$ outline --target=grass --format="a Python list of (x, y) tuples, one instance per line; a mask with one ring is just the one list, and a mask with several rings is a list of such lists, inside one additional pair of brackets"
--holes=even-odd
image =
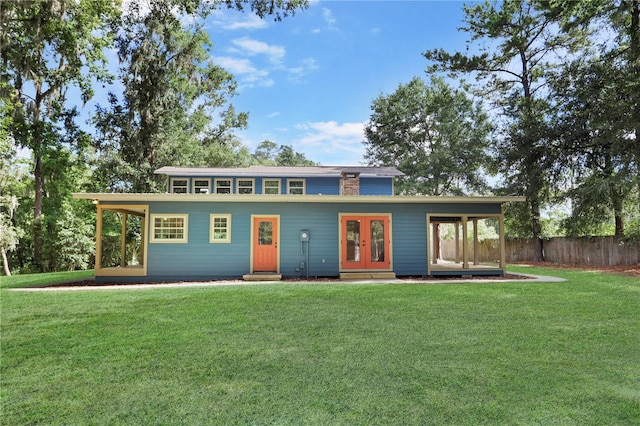
[(590, 272), (518, 267), (513, 270), (567, 278), (565, 283), (420, 284), (390, 285), (291, 284), (174, 289), (59, 292), (1, 292), (1, 424), (454, 424), (566, 424), (571, 425), (640, 424), (640, 284), (637, 279)]
[(80, 280), (92, 277), (94, 276), (94, 270), (83, 270), (81, 271), (61, 272), (57, 272), (37, 274), (26, 274), (22, 275), (0, 276), (0, 288), (10, 288), (35, 287), (51, 283), (74, 280)]

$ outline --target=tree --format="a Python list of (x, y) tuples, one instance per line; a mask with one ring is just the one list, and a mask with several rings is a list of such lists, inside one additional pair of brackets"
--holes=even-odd
[(613, 214), (615, 218), (615, 235), (626, 235), (625, 222), (637, 227), (630, 231), (640, 234), (640, 204), (640, 119), (640, 0), (633, 0), (576, 2), (567, 0), (545, 1), (541, 3), (553, 14), (559, 15), (563, 30), (567, 35), (575, 28), (593, 32), (592, 45), (597, 48), (582, 55), (581, 61), (565, 65), (554, 81), (553, 96), (563, 108), (557, 123), (566, 155), (576, 157), (578, 167), (574, 184), (569, 193), (576, 208), (567, 223), (571, 234), (587, 232), (590, 226)]
[[(121, 66), (120, 75), (124, 88), (121, 98), (111, 93), (109, 107), (99, 107), (94, 121), (99, 130), (97, 149), (101, 152), (100, 174), (108, 177), (106, 182), (108, 189), (138, 192), (152, 192), (163, 188), (160, 178), (154, 175), (154, 170), (164, 165), (191, 166), (206, 165), (202, 163), (212, 150), (220, 153), (224, 151), (213, 146), (227, 144), (232, 137), (232, 130), (247, 127), (248, 113), (237, 113), (228, 100), (235, 95), (236, 84), (232, 75), (213, 63), (210, 57), (211, 40), (204, 28), (204, 20), (213, 8), (224, 6), (241, 10), (248, 8), (262, 18), (270, 14), (277, 20), (307, 6), (305, 0), (286, 1), (230, 0), (211, 2), (195, 0), (149, 0), (146, 11), (142, 10), (139, 3), (133, 1), (124, 15), (116, 41)], [(216, 125), (211, 124), (217, 114)]]
[(260, 164), (275, 164), (275, 159), (277, 155), (278, 148), (278, 144), (272, 141), (266, 140), (261, 142), (255, 150), (253, 156), (256, 161)]
[[(15, 149), (8, 136), (9, 133), (7, 127), (11, 118), (9, 114), (0, 115), (0, 256), (2, 257), (3, 271), (6, 276), (10, 276), (11, 274), (7, 253), (16, 249), (17, 245), (22, 234), (22, 229), (14, 223), (14, 215), (18, 205), (17, 197), (13, 193), (13, 187), (16, 183), (18, 178), (14, 165)], [(8, 112), (8, 104), (3, 102), (0, 111)]]
[(463, 90), (450, 88), (442, 78), (432, 77), (429, 84), (418, 78), (414, 78), (407, 84), (400, 84), (395, 92), (389, 95), (381, 95), (372, 102), (370, 121), (365, 127), (366, 149), (365, 157), (370, 165), (394, 166), (407, 175), (397, 186), (399, 193), (433, 195), (461, 195), (466, 193), (483, 191), (485, 184), (481, 171), (487, 160), (486, 151), (490, 126), (479, 105), (472, 102)]
[(306, 158), (306, 156), (302, 153), (294, 151), (293, 147), (290, 145), (281, 145), (279, 149), (278, 154), (276, 158), (276, 164), (279, 166), (315, 166), (316, 163)]
[(550, 79), (550, 96), (555, 105), (553, 129), (559, 142), (560, 164), (564, 165), (571, 177), (571, 184), (565, 194), (571, 202), (572, 213), (562, 224), (568, 236), (584, 236), (600, 234), (604, 225), (613, 215), (615, 226), (615, 236), (624, 237), (624, 204), (634, 188), (634, 174), (630, 166), (633, 162), (628, 123), (629, 110), (619, 107), (624, 104), (624, 93), (617, 90), (622, 84), (624, 73), (615, 64), (597, 57), (587, 57), (564, 65), (557, 75)]
[(108, 24), (119, 12), (116, 2), (111, 0), (34, 0), (24, 1), (0, 2), (0, 16), (2, 23), (0, 27), (0, 74), (8, 81), (15, 96), (9, 98), (13, 105), (12, 136), (19, 145), (29, 149), (33, 156), (34, 197), (33, 226), (34, 254), (33, 260), (37, 270), (42, 270), (42, 229), (44, 185), (43, 181), (44, 157), (47, 150), (59, 142), (57, 130), (65, 111), (68, 90), (72, 85), (78, 88), (81, 101), (86, 102), (92, 95), (91, 83), (93, 78), (105, 78), (103, 48), (110, 43)]
[(318, 164), (308, 159), (303, 153), (295, 151), (291, 145), (279, 145), (273, 141), (265, 140), (258, 145), (254, 152), (253, 157), (260, 165), (294, 166), (313, 166)]
[(509, 0), (501, 2), (477, 4), (464, 7), (466, 26), (461, 29), (470, 34), (469, 45), (477, 41), (484, 42), (478, 48), (478, 54), (456, 52), (451, 54), (441, 49), (428, 51), (423, 54), (432, 64), (429, 68), (430, 72), (448, 72), (454, 75), (470, 74), (475, 76), (481, 93), (493, 102), (501, 118), (494, 147), (495, 162), (494, 171), (501, 173), (504, 178), (503, 193), (519, 193), (527, 197), (527, 213), (531, 234), (536, 242), (535, 261), (544, 261), (542, 234), (541, 209), (550, 198), (554, 189), (555, 156), (552, 141), (547, 136), (549, 106), (543, 94), (546, 74), (561, 53), (571, 52), (583, 45), (585, 41), (584, 35), (575, 29), (565, 34), (557, 32), (558, 13), (544, 13), (537, 9), (534, 2), (525, 0)]
[[(199, 140), (207, 130), (213, 109), (223, 106), (229, 96), (233, 94), (235, 87), (232, 76), (211, 62), (207, 49), (210, 43), (207, 33), (196, 23), (185, 24), (175, 10), (197, 17), (201, 10), (193, 8), (193, 2), (172, 1), (158, 1), (149, 2), (149, 11), (145, 13), (137, 2), (130, 3), (116, 40), (121, 67), (120, 76), (124, 88), (122, 99), (111, 93), (109, 108), (99, 107), (95, 119), (99, 133), (97, 146), (102, 158), (99, 167), (100, 174), (110, 177), (108, 188), (136, 192), (154, 192), (162, 184), (152, 172), (169, 161), (176, 165), (186, 165), (195, 158), (202, 157), (202, 147)], [(239, 118), (241, 127), (247, 121), (245, 114)], [(227, 115), (231, 122), (237, 119)]]

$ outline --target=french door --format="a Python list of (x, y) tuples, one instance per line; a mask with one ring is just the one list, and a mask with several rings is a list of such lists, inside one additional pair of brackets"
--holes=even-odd
[(342, 215), (341, 220), (341, 268), (351, 270), (390, 269), (390, 252), (389, 248), (390, 220), (390, 215)]

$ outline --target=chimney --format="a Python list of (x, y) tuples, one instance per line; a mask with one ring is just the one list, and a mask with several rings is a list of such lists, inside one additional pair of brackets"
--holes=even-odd
[(342, 174), (342, 184), (341, 191), (342, 195), (353, 196), (359, 196), (359, 172), (354, 172), (344, 171)]

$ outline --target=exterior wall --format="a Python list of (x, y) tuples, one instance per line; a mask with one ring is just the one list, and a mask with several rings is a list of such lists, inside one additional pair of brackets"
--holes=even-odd
[(381, 195), (390, 196), (394, 195), (393, 190), (393, 178), (374, 178), (360, 177), (360, 195)]
[[(501, 204), (413, 204), (381, 203), (371, 204), (349, 203), (259, 203), (248, 202), (234, 203), (183, 202), (147, 202), (150, 214), (189, 214), (188, 225), (188, 244), (148, 243), (147, 248), (147, 277), (95, 277), (98, 282), (123, 281), (165, 281), (204, 280), (228, 278), (238, 278), (250, 272), (251, 215), (280, 215), (280, 272), (284, 277), (306, 276), (305, 270), (295, 271), (306, 257), (301, 250), (299, 232), (304, 229), (310, 231), (308, 276), (337, 277), (340, 271), (339, 232), (339, 213), (365, 213), (392, 214), (391, 246), (393, 271), (399, 276), (423, 276), (427, 274), (426, 213), (468, 214), (501, 214)], [(211, 213), (231, 214), (231, 243), (219, 243), (213, 244), (209, 242), (210, 218)]]
[[(287, 194), (287, 179), (304, 179), (306, 183), (306, 194), (311, 195), (340, 195), (340, 189), (341, 181), (339, 177), (289, 177), (271, 178), (255, 177), (255, 186), (254, 190), (256, 194), (263, 194), (263, 179), (276, 179), (280, 180), (280, 190), (281, 194)], [(393, 178), (372, 178), (360, 177), (360, 182), (359, 195), (393, 195)], [(202, 177), (172, 177), (167, 179), (167, 192), (171, 192), (171, 184), (172, 180), (177, 180), (184, 179), (188, 180), (188, 193), (193, 193), (193, 179), (209, 179), (211, 183), (210, 192), (215, 192), (214, 182), (215, 176), (204, 176)], [(233, 183), (232, 187), (233, 193), (236, 193), (236, 183), (237, 177), (230, 178), (225, 176), (224, 179), (232, 179)], [(254, 178), (244, 177), (246, 179), (252, 179)]]
[(340, 181), (339, 177), (320, 178), (322, 177), (313, 177), (309, 178), (306, 178), (306, 183), (307, 187), (306, 194), (311, 195), (315, 195), (319, 194), (326, 195), (339, 195), (340, 193), (339, 189)]

